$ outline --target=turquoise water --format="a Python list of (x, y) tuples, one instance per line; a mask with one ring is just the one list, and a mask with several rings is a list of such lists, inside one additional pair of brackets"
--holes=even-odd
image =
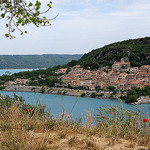
[(10, 72), (10, 76), (12, 74), (14, 73), (17, 73), (23, 71), (28, 71), (37, 70), (35, 69), (4, 69), (0, 70), (0, 76), (4, 74), (5, 74), (9, 75)]
[[(93, 114), (95, 114), (99, 111), (97, 110), (100, 106), (107, 105), (113, 105), (111, 106), (119, 105), (120, 107), (120, 102), (117, 100), (107, 99), (97, 99), (87, 98), (68, 96), (54, 95), (50, 94), (46, 94), (27, 92), (15, 92), (18, 96), (22, 96), (26, 101), (26, 103), (30, 103), (31, 104), (36, 105), (37, 101), (40, 101), (40, 103), (46, 105), (46, 110), (50, 112), (51, 112), (52, 115), (55, 115), (62, 114), (64, 110), (67, 114), (71, 115), (74, 119), (86, 116), (87, 112), (88, 111), (89, 111)], [(5, 72), (7, 71), (11, 72), (11, 74), (23, 71), (30, 71), (34, 69), (7, 69), (5, 70), (0, 70), (0, 75), (7, 73)], [(142, 111), (150, 116), (150, 104), (141, 104), (143, 105), (138, 105), (138, 106)], [(129, 104), (122, 102), (125, 109), (134, 110), (136, 110), (134, 106)], [(0, 93), (4, 95), (8, 95), (13, 98), (14, 92), (8, 92), (0, 91)]]
[[(108, 105), (113, 105), (111, 106), (119, 105), (120, 107), (120, 103), (118, 100), (106, 99), (98, 99), (86, 98), (69, 96), (65, 96), (48, 94), (35, 93), (31, 92), (10, 92), (0, 91), (0, 93), (4, 95), (8, 95), (11, 97), (13, 97), (14, 93), (15, 93), (19, 96), (22, 96), (26, 101), (26, 103), (30, 103), (31, 104), (36, 105), (37, 101), (40, 101), (40, 103), (45, 105), (47, 111), (51, 112), (52, 115), (55, 116), (59, 114), (62, 114), (63, 112), (64, 111), (75, 119), (82, 117), (85, 117), (87, 113), (87, 111), (91, 111), (92, 114), (96, 114), (98, 111), (99, 106)], [(145, 113), (149, 116), (150, 116), (150, 104), (143, 104), (137, 106)], [(123, 108), (131, 110), (136, 110), (135, 106), (130, 104), (125, 104), (127, 103), (122, 102), (123, 106)]]

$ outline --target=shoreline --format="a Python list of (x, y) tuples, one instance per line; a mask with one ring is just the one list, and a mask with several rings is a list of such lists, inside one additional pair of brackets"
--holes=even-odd
[[(103, 94), (103, 96), (99, 97), (91, 97), (92, 92), (93, 93), (96, 93), (96, 91), (80, 90), (65, 88), (50, 87), (34, 86), (17, 85), (12, 85), (10, 86), (6, 86), (5, 89), (1, 90), (4, 91), (21, 92), (31, 92), (47, 94), (52, 94), (68, 96), (74, 96), (81, 97), (85, 98), (84, 97), (100, 99), (115, 99), (115, 100), (119, 98), (115, 97), (110, 97), (111, 93), (109, 92), (104, 92), (104, 91), (98, 94)], [(128, 103), (134, 105), (146, 104), (150, 104), (150, 97), (148, 96), (142, 96), (140, 97), (139, 97), (137, 102), (133, 103)], [(82, 94), (85, 93), (85, 94), (83, 97)]]
[[(42, 87), (40, 86), (32, 86), (16, 85), (12, 85), (10, 86), (6, 86), (5, 89), (1, 90), (4, 91), (20, 92), (33, 92), (37, 93), (50, 94), (62, 95), (67, 96), (73, 96), (84, 97), (82, 98), (86, 97), (93, 98), (95, 97), (92, 97), (91, 96), (92, 93), (96, 93), (96, 91), (80, 90), (78, 90), (66, 88), (48, 87), (44, 87), (44, 91), (42, 93)], [(116, 99), (118, 98), (113, 98), (109, 96), (111, 94), (108, 92), (103, 93), (104, 95), (98, 98), (99, 97), (96, 97), (94, 98), (101, 99)], [(81, 96), (83, 92), (84, 94), (85, 92), (85, 96)]]
[(36, 69), (36, 70), (40, 69), (38, 70), (42, 69), (46, 69), (48, 68), (20, 68), (22, 69), (18, 68), (7, 68), (3, 69), (0, 69), (1, 70), (16, 70), (27, 69), (31, 70), (31, 69), (35, 70)]

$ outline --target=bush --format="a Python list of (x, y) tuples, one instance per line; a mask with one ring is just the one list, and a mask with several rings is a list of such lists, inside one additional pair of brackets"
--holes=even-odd
[(91, 96), (91, 98), (96, 98), (98, 96), (94, 93), (92, 93)]
[(85, 95), (85, 93), (83, 93), (82, 92), (81, 97), (84, 97)]
[(46, 87), (42, 86), (41, 91), (41, 93), (44, 93), (45, 92), (45, 88)]
[(67, 91), (63, 91), (63, 93), (61, 94), (66, 95)]
[(125, 99), (125, 102), (128, 103), (132, 103), (137, 101), (137, 96), (135, 95), (130, 95), (126, 98), (128, 99)]
[(146, 86), (143, 88), (132, 87), (132, 89), (127, 92), (127, 96), (123, 96), (119, 97), (124, 100), (125, 100), (126, 103), (131, 103), (136, 102), (138, 97), (143, 96), (145, 96), (150, 95), (150, 86)]
[(1, 86), (0, 89), (1, 90), (5, 89), (5, 86)]

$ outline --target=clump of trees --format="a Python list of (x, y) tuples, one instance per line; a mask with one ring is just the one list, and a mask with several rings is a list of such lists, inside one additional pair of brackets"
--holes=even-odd
[(15, 73), (11, 75), (4, 75), (0, 76), (0, 83), (1, 85), (5, 83), (7, 81), (12, 81), (18, 78), (25, 79), (29, 79), (30, 82), (29, 83), (30, 86), (40, 86), (47, 85), (49, 87), (54, 87), (56, 82), (60, 84), (64, 82), (60, 79), (60, 74), (56, 74), (54, 68), (49, 68), (45, 70), (40, 69), (42, 70), (27, 71), (16, 73)]
[(142, 65), (149, 65), (150, 63), (150, 37), (145, 37), (147, 38), (143, 38), (130, 40), (119, 42), (108, 45), (101, 48), (96, 49), (82, 56), (82, 58), (75, 64), (79, 64), (85, 68), (91, 67), (91, 70), (97, 69), (101, 66), (109, 66), (111, 67), (115, 60), (116, 61), (120, 61), (120, 59), (124, 57), (128, 57), (130, 62), (131, 62), (131, 66), (135, 67), (139, 67)]
[(137, 99), (141, 96), (145, 96), (150, 95), (150, 86), (148, 85), (143, 88), (132, 87), (132, 89), (127, 92), (127, 96), (122, 96), (120, 97), (123, 101), (124, 99), (126, 103), (132, 103), (137, 101)]

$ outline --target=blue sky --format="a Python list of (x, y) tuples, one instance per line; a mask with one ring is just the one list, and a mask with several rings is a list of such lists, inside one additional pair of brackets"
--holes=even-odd
[[(22, 30), (28, 30), (28, 34), (21, 36), (16, 33), (16, 38), (12, 40), (6, 39), (3, 35), (8, 31), (5, 27), (5, 21), (1, 19), (0, 34), (0, 54), (51, 54), (83, 54), (89, 52), (93, 49), (95, 49), (114, 42), (130, 39), (143, 37), (150, 36), (150, 0), (53, 0), (53, 8), (46, 15), (49, 19), (59, 14), (57, 18), (51, 21), (52, 26), (48, 27), (44, 27), (36, 28), (32, 25), (25, 26)], [(48, 0), (41, 0), (44, 9)]]

